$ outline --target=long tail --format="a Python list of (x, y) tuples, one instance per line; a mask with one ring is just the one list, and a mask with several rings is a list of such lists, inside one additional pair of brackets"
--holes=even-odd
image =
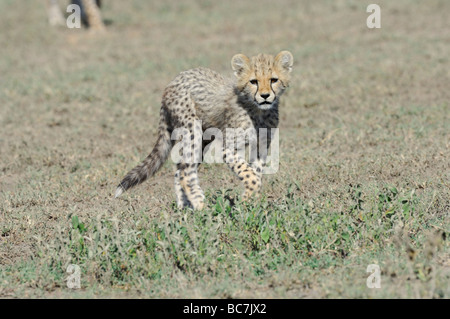
[(143, 162), (131, 170), (123, 179), (118, 186), (115, 193), (115, 198), (119, 197), (122, 193), (135, 186), (143, 182), (148, 178), (154, 175), (166, 160), (172, 147), (171, 136), (168, 127), (168, 117), (166, 112), (162, 109), (161, 112), (161, 116), (159, 128), (159, 136), (155, 146), (152, 151), (143, 161)]

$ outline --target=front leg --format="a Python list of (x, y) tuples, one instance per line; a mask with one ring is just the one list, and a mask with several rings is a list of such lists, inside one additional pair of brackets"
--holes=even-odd
[(225, 150), (225, 160), (227, 164), (230, 168), (238, 177), (242, 181), (244, 185), (245, 190), (243, 196), (244, 201), (249, 199), (253, 194), (257, 194), (261, 188), (261, 184), (262, 168), (257, 163), (253, 167), (249, 164), (242, 158), (230, 150)]

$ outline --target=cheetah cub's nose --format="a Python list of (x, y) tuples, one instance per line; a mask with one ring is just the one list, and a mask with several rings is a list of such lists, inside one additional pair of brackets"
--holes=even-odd
[(260, 94), (260, 95), (263, 99), (267, 99), (270, 95), (271, 94)]

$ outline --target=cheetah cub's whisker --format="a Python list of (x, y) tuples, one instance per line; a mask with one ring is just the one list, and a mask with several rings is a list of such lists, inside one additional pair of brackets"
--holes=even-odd
[[(278, 109), (280, 97), (288, 86), (293, 63), (293, 55), (285, 50), (274, 56), (262, 54), (249, 58), (242, 54), (235, 55), (230, 62), (236, 78), (232, 80), (204, 67), (181, 72), (164, 90), (160, 112), (159, 134), (155, 147), (143, 162), (130, 171), (120, 183), (115, 193), (115, 197), (119, 197), (123, 192), (153, 176), (166, 160), (176, 141), (171, 140), (172, 132), (177, 129), (185, 129), (190, 137), (189, 153), (196, 154), (201, 153), (208, 144), (195, 132), (202, 132), (210, 128), (218, 128), (226, 141), (226, 128), (241, 129), (245, 132), (253, 129), (257, 134), (257, 144), (259, 149), (260, 143), (259, 129), (264, 128), (269, 130), (277, 128), (279, 120)], [(267, 160), (267, 152), (259, 152), (247, 161), (238, 150), (228, 148), (225, 144), (223, 150), (222, 158), (243, 183), (245, 190), (242, 199), (247, 200), (261, 189), (262, 168)], [(197, 171), (199, 163), (193, 161), (181, 160), (175, 167), (175, 190), (178, 208), (191, 207), (195, 209), (203, 209), (205, 196), (200, 186)], [(271, 142), (271, 133), (263, 138), (268, 148)], [(245, 147), (248, 141), (239, 147)]]

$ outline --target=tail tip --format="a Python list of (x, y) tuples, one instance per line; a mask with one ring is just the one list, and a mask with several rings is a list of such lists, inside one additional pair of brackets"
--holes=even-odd
[(118, 198), (124, 191), (123, 187), (121, 186), (117, 187), (117, 188), (115, 192), (115, 198)]

